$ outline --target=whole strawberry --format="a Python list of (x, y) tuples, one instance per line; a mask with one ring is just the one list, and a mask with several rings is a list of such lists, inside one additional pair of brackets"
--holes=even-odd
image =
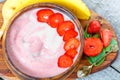
[(92, 34), (93, 33), (99, 33), (101, 25), (99, 21), (98, 20), (94, 20), (89, 23), (87, 32)]
[(111, 31), (107, 29), (104, 29), (100, 31), (100, 34), (104, 47), (107, 47), (110, 43), (112, 39), (112, 32)]

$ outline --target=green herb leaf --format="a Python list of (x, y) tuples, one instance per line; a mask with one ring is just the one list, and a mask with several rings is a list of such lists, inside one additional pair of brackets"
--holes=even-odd
[(105, 48), (106, 52), (110, 52), (109, 51), (112, 50), (111, 52), (117, 52), (119, 49), (118, 45), (117, 40), (116, 41), (113, 37), (112, 39), (109, 46)]
[[(105, 50), (103, 48), (103, 50), (98, 56), (92, 57), (87, 57), (87, 59), (91, 65), (92, 64), (95, 62), (101, 57), (105, 55)], [(102, 58), (99, 62), (94, 65), (97, 66), (103, 63), (105, 59), (105, 58), (106, 57)]]
[(84, 38), (88, 38), (92, 36), (91, 34), (87, 33), (88, 25), (85, 26), (84, 34)]
[(100, 34), (94, 34), (93, 37), (98, 38), (100, 38)]
[[(117, 42), (113, 37), (112, 39), (109, 46), (103, 49), (101, 53), (97, 56), (93, 57), (87, 57), (87, 59), (91, 65), (92, 64), (95, 62), (107, 53), (114, 52), (118, 52), (116, 51), (120, 49), (119, 48)], [(103, 57), (100, 61), (95, 64), (95, 66), (97, 66), (103, 63), (105, 59), (105, 57)]]

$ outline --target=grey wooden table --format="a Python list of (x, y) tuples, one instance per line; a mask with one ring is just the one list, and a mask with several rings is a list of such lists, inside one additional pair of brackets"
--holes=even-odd
[[(90, 9), (93, 10), (102, 16), (110, 22), (114, 29), (117, 35), (119, 42), (120, 44), (120, 3), (119, 5), (120, 1), (120, 0), (83, 0)], [(86, 77), (77, 79), (75, 80), (120, 80), (120, 51), (119, 51), (117, 59), (112, 63), (114, 64), (112, 64), (107, 68), (96, 73), (90, 75)], [(120, 49), (120, 46), (119, 47)]]
[[(120, 0), (83, 0), (90, 9), (93, 10), (102, 16), (110, 22), (114, 29), (117, 35), (119, 42), (120, 44), (120, 4), (119, 6)], [(115, 60), (113, 64), (112, 64), (108, 67), (105, 69), (95, 73), (83, 78), (79, 78), (75, 80), (120, 80), (120, 51), (119, 51), (117, 59)], [(0, 1), (4, 1), (2, 0), (0, 0)]]

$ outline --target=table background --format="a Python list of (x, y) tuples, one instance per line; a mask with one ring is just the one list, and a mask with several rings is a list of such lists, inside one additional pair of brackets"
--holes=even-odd
[[(119, 43), (120, 43), (120, 4), (119, 6), (120, 0), (83, 0), (90, 9), (93, 10), (102, 16), (110, 22), (114, 29), (117, 35)], [(79, 79), (79, 78), (75, 80), (119, 80), (120, 78), (120, 51), (119, 51), (117, 59), (115, 60), (113, 64), (112, 64), (108, 67), (107, 68), (96, 73), (90, 75), (86, 77), (82, 78)], [(0, 22), (2, 22), (2, 18), (0, 18)], [(2, 7), (1, 3), (0, 6), (1, 7)], [(0, 1), (4, 1), (2, 0), (0, 0)], [(1, 13), (1, 9), (0, 11)], [(14, 80), (16, 80), (15, 78)]]
[[(119, 6), (120, 0), (83, 0), (90, 9), (93, 10), (102, 16), (110, 22), (114, 29), (117, 35), (119, 43), (120, 45), (120, 4)], [(96, 73), (90, 75), (86, 77), (79, 79), (75, 79), (78, 80), (120, 80), (120, 51), (119, 51), (117, 59), (112, 63), (114, 64), (112, 64), (107, 68)], [(119, 47), (120, 49), (120, 46)]]

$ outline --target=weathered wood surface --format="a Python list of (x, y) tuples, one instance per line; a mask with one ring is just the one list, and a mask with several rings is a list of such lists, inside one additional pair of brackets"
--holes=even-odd
[[(77, 80), (117, 80), (120, 79), (120, 74), (114, 70), (113, 68), (109, 67), (108, 68), (94, 74), (93, 74), (87, 77), (81, 79), (77, 79)], [(13, 76), (13, 74), (11, 73), (11, 71), (8, 69), (6, 65), (3, 57), (3, 54), (1, 53), (1, 49), (0, 49), (0, 72), (3, 72), (2, 74), (8, 76), (11, 80), (20, 80), (19, 79)], [(118, 64), (118, 62), (120, 62), (120, 58), (119, 61), (118, 61), (119, 56), (118, 57), (114, 64), (114, 63), (111, 66), (117, 69), (120, 70), (120, 66), (117, 66), (120, 65), (120, 63)], [(69, 78), (67, 80), (72, 80), (76, 78), (76, 75), (75, 74), (76, 74), (76, 72)], [(0, 27), (2, 25), (1, 9), (0, 9)], [(88, 6), (89, 5), (90, 1), (93, 1), (93, 0), (90, 0), (90, 1), (87, 0), (84, 0)], [(115, 28), (115, 31), (118, 31), (116, 32), (117, 33), (117, 32), (120, 33), (119, 27), (118, 30), (116, 30), (116, 28)], [(120, 37), (119, 36), (120, 34), (117, 34), (118, 38), (120, 39)], [(107, 60), (112, 60), (113, 59), (107, 58)], [(2, 4), (0, 4), (0, 8), (2, 7)], [(113, 57), (114, 56), (114, 54), (110, 56)], [(112, 75), (116, 75), (111, 78)], [(96, 70), (96, 68), (94, 70), (98, 71), (98, 70)], [(91, 6), (91, 9), (93, 9), (94, 10)], [(1, 45), (0, 48), (2, 47)], [(118, 61), (117, 63), (116, 61)], [(106, 64), (103, 64), (106, 65)], [(103, 78), (104, 75), (104, 78)], [(95, 11), (97, 11), (95, 10)], [(112, 25), (114, 25), (112, 24)], [(115, 65), (117, 65), (115, 66)], [(99, 1), (99, 0), (98, 0)], [(104, 1), (104, 0), (103, 0)], [(91, 3), (92, 4), (92, 3)], [(104, 16), (105, 17), (105, 16)], [(114, 26), (113, 26), (114, 27)], [(120, 41), (120, 40), (119, 40)], [(1, 44), (1, 43), (0, 43)], [(83, 62), (84, 62), (84, 61)], [(85, 61), (86, 62), (86, 61)], [(88, 64), (88, 63), (87, 64)], [(108, 64), (108, 63), (107, 63)], [(103, 66), (102, 67), (103, 67)], [(105, 67), (105, 66), (104, 66)], [(93, 71), (94, 72), (94, 71)]]

